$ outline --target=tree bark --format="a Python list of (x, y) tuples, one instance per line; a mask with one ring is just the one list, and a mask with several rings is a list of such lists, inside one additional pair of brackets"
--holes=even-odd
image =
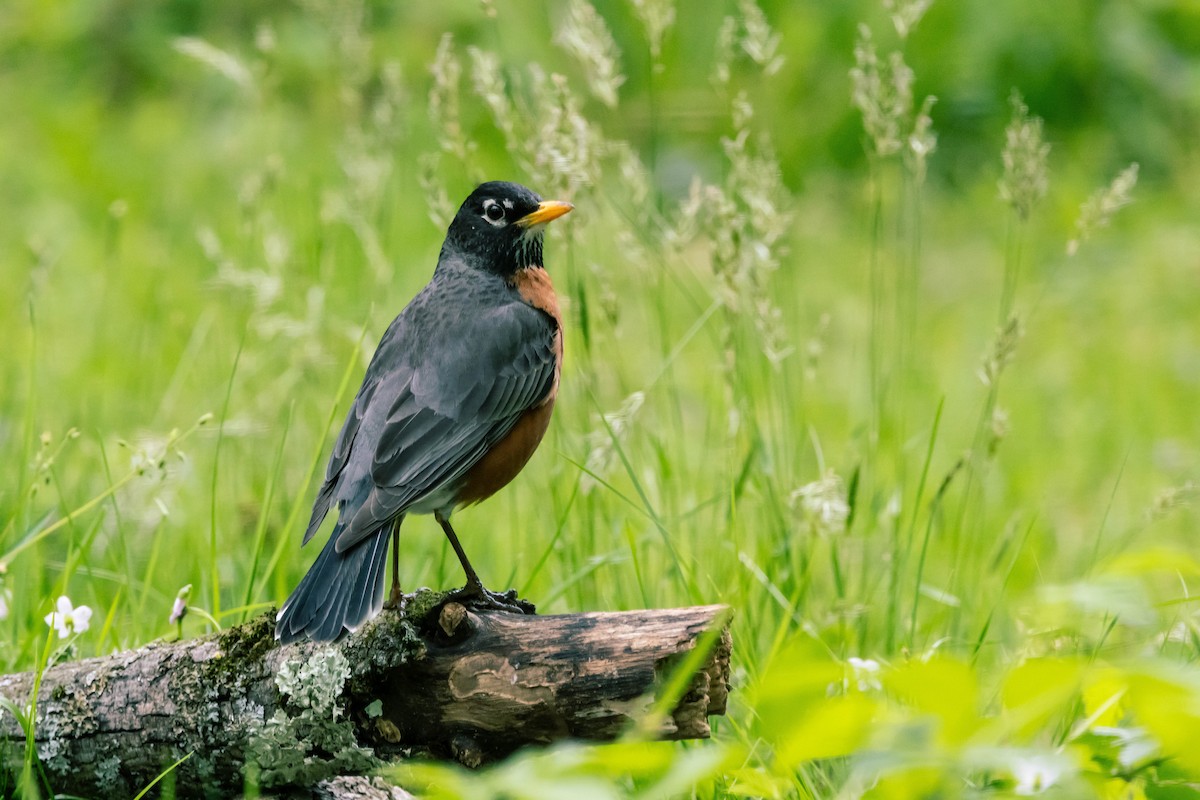
[(260, 795), (258, 800), (415, 800), (413, 795), (398, 787), (389, 784), (381, 778), (361, 776), (340, 776), (335, 778), (322, 780), (310, 788), (290, 790), (280, 794)]
[[(44, 789), (83, 796), (131, 796), (181, 758), (187, 758), (163, 779), (174, 784), (176, 797), (231, 796), (250, 786), (275, 794), (282, 787), (334, 786), (330, 779), (367, 773), (390, 760), (413, 755), (455, 758), (471, 767), (501, 757), (522, 746), (567, 738), (611, 740), (646, 715), (664, 681), (710, 628), (721, 627), (706, 656), (672, 711), (659, 722), (657, 734), (664, 739), (707, 738), (709, 715), (724, 713), (729, 679), (728, 609), (722, 606), (545, 616), (470, 611), (429, 592), (411, 600), (407, 614), (385, 613), (336, 646), (301, 643), (280, 647), (273, 637), (273, 613), (221, 633), (187, 641), (154, 644), (117, 655), (50, 667), (40, 679), (32, 738), (39, 758), (33, 773)], [(26, 726), (0, 705), (0, 788), (15, 785), (26, 757)], [(0, 693), (27, 717), (35, 674), (0, 675)]]

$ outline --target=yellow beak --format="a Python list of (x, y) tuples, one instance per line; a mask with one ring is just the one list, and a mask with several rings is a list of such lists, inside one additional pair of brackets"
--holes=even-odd
[(540, 203), (535, 211), (517, 220), (515, 224), (524, 228), (545, 224), (566, 214), (573, 210), (574, 206), (569, 202), (549, 200)]

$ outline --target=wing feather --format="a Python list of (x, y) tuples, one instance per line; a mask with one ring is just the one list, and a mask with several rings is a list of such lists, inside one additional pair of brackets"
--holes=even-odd
[[(555, 322), (548, 315), (521, 303), (513, 303), (473, 320), (461, 336), (439, 348), (440, 359), (425, 358), (412, 366), (402, 364), (379, 378), (373, 400), (389, 403), (382, 413), (366, 407), (361, 424), (375, 440), (368, 461), (362, 460), (372, 484), (360, 506), (340, 510), (343, 521), (335, 546), (341, 553), (378, 530), (380, 525), (430, 496), (453, 486), (487, 453), (490, 447), (509, 433), (523, 414), (544, 400), (555, 383)], [(359, 445), (372, 444), (368, 434)]]

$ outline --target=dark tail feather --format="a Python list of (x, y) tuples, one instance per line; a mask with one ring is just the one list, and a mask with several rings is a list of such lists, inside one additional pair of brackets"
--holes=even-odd
[(305, 638), (318, 642), (336, 641), (374, 615), (381, 609), (383, 601), (383, 576), (391, 530), (390, 523), (346, 552), (338, 553), (335, 546), (336, 534), (331, 536), (313, 565), (284, 605), (277, 617), (276, 638), (286, 644)]
[(312, 538), (320, 527), (332, 503), (336, 485), (333, 481), (327, 481), (322, 487), (315, 501), (312, 513), (302, 541), (302, 546), (307, 544)]

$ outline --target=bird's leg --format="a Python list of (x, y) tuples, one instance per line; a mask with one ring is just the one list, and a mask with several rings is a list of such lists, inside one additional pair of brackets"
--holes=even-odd
[(525, 614), (535, 613), (535, 606), (527, 601), (517, 598), (515, 588), (503, 594), (489, 591), (485, 588), (468, 559), (447, 517), (440, 512), (434, 512), (435, 518), (441, 526), (456, 554), (466, 574), (466, 585), (461, 589), (451, 593), (447, 600), (462, 601), (471, 606), (479, 608), (487, 608)]
[(399, 579), (399, 537), (401, 522), (401, 518), (397, 518), (392, 524), (391, 536), (392, 558), (392, 581), (389, 598), (384, 604), (385, 609), (402, 609), (404, 598)]
[(435, 512), (435, 518), (441, 526), (463, 567), (467, 580), (466, 588), (481, 594), (485, 591), (481, 581), (469, 561), (447, 517), (442, 515), (441, 512)]

